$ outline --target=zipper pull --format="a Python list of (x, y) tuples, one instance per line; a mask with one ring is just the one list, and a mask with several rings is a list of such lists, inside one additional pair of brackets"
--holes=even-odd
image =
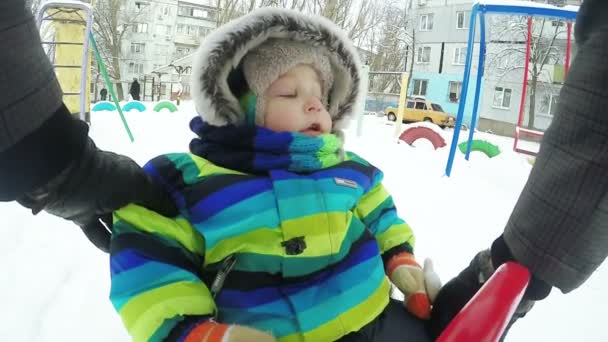
[(234, 267), (236, 262), (236, 256), (233, 254), (224, 259), (220, 268), (212, 284), (210, 291), (214, 299), (219, 292), (220, 292), (224, 284), (225, 280), (227, 276), (231, 271)]

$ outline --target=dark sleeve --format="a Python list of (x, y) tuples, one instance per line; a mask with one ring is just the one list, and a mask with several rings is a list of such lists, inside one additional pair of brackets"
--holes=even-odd
[(504, 237), (515, 259), (530, 269), (534, 275), (567, 293), (582, 284), (604, 260), (608, 252), (608, 28), (606, 21), (608, 14), (608, 2), (600, 0), (586, 0), (579, 13), (576, 26), (578, 51), (561, 92), (557, 112), (551, 125), (545, 135), (534, 167), (526, 185), (505, 228)]
[(45, 123), (62, 104), (62, 93), (53, 69), (41, 45), (40, 37), (31, 12), (25, 8), (24, 0), (1, 0), (0, 5), (0, 152), (4, 151), (24, 138)]
[(88, 124), (72, 117), (65, 106), (61, 105), (59, 109), (51, 113), (50, 117), (37, 129), (4, 151), (0, 152), (0, 201), (11, 201), (23, 194), (44, 185), (69, 166), (71, 162), (77, 159), (82, 152), (88, 136)]

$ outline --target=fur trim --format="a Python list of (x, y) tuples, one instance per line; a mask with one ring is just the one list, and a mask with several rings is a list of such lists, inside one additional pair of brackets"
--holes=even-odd
[(197, 52), (193, 63), (192, 88), (197, 113), (210, 125), (221, 126), (228, 124), (243, 124), (245, 116), (238, 100), (228, 85), (228, 76), (233, 69), (237, 69), (243, 57), (250, 51), (270, 38), (280, 38), (299, 41), (325, 49), (332, 65), (334, 81), (329, 97), (329, 112), (334, 122), (334, 131), (345, 128), (353, 114), (363, 109), (364, 95), (360, 78), (361, 66), (358, 53), (345, 33), (333, 23), (324, 17), (311, 17), (292, 10), (273, 8), (263, 8), (228, 23), (218, 28), (205, 38)]

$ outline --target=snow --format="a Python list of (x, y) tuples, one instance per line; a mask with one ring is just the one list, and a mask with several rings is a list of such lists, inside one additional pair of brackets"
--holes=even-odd
[[(458, 151), (451, 179), (443, 176), (453, 130), (447, 129), (441, 132), (449, 146), (436, 150), (427, 142), (418, 140), (413, 146), (396, 142), (393, 124), (382, 118), (369, 115), (364, 117), (363, 136), (357, 137), (355, 124), (346, 132), (346, 146), (385, 171), (385, 185), (393, 195), (401, 216), (410, 223), (417, 235), (416, 255), (420, 259), (431, 257), (444, 283), (466, 266), (477, 251), (487, 247), (501, 232), (532, 168), (527, 157), (512, 152), (513, 139), (480, 132), (474, 138), (487, 140), (499, 146), (503, 152), (492, 160), (481, 153), (473, 152), (468, 163)], [(110, 285), (107, 255), (95, 249), (86, 239), (77, 227), (70, 223), (43, 213), (35, 217), (16, 203), (2, 204), (0, 210), (3, 224), (0, 228), (0, 270), (3, 274), (0, 289), (0, 341), (129, 341), (128, 336), (108, 299)], [(608, 280), (608, 269), (604, 265), (581, 288), (566, 296), (556, 291), (546, 300), (538, 304), (526, 317), (515, 324), (507, 341), (608, 341), (608, 331), (601, 326), (603, 305), (608, 302), (608, 292), (603, 288)], [(187, 125), (194, 112), (192, 102), (184, 102), (177, 113), (145, 111), (141, 113), (134, 111), (125, 114), (136, 141), (130, 143), (117, 112), (98, 112), (92, 114), (91, 134), (100, 148), (129, 155), (141, 164), (161, 153), (185, 151), (192, 136)], [(469, 134), (466, 130), (460, 137), (463, 142)], [(153, 103), (146, 103), (147, 108), (154, 108)]]

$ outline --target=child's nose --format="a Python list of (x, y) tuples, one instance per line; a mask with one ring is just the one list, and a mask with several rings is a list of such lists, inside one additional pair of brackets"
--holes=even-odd
[(308, 113), (315, 112), (319, 112), (323, 109), (323, 105), (319, 99), (315, 96), (313, 96), (307, 101), (306, 106), (306, 112)]

